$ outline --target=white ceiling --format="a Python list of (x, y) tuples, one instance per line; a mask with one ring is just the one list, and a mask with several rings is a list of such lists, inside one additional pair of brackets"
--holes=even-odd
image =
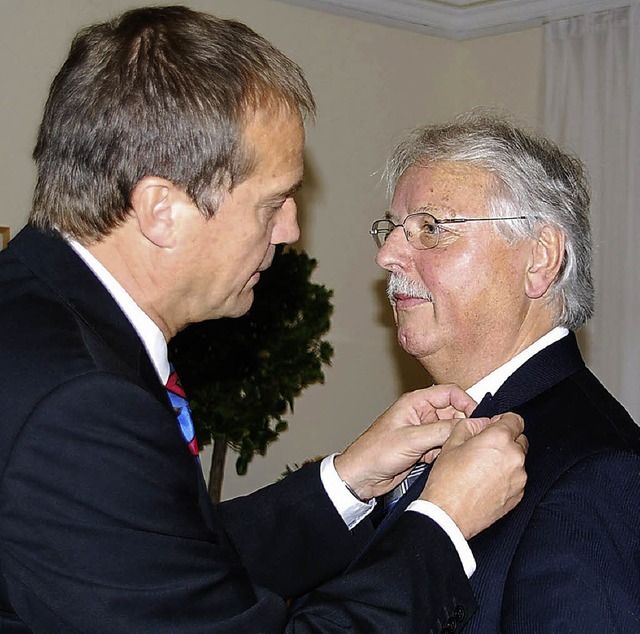
[(372, 21), (452, 39), (466, 39), (525, 29), (540, 25), (545, 22), (574, 16), (592, 11), (605, 10), (629, 5), (632, 0), (280, 0), (287, 3)]

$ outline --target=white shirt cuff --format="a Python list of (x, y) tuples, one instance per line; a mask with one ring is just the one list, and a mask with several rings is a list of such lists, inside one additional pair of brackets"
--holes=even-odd
[(469, 579), (476, 570), (476, 562), (471, 550), (466, 540), (458, 527), (448, 514), (439, 507), (433, 503), (425, 500), (415, 500), (409, 504), (406, 511), (414, 511), (430, 517), (434, 521), (445, 531), (453, 543), (459, 556), (465, 572)]
[(361, 502), (348, 490), (345, 484), (338, 475), (334, 465), (334, 459), (337, 454), (333, 454), (321, 460), (320, 475), (322, 483), (329, 497), (348, 528), (351, 530), (372, 511), (376, 503), (374, 499), (367, 503)]

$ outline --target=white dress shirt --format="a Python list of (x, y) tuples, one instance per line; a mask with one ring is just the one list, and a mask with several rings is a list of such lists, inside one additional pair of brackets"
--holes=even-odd
[(467, 390), (467, 392), (478, 404), (488, 392), (493, 396), (497, 391), (510, 376), (535, 354), (569, 334), (569, 330), (564, 327), (556, 327), (554, 328), (503, 365), (492, 372)]

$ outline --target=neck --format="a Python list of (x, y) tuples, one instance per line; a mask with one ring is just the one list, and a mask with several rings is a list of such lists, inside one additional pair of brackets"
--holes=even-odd
[(161, 294), (156, 290), (169, 287), (161, 281), (160, 268), (155, 261), (147, 245), (134, 243), (135, 237), (128, 232), (125, 224), (117, 228), (109, 235), (97, 242), (84, 245), (87, 250), (106, 268), (140, 308), (160, 329), (166, 341), (170, 340), (176, 333), (178, 329), (171, 326), (169, 322), (163, 317)]
[(466, 390), (494, 371), (507, 363), (553, 329), (553, 322), (550, 315), (545, 315), (544, 319), (539, 319), (533, 327), (519, 330), (516, 337), (510, 342), (502, 340), (498, 346), (495, 341), (490, 345), (478, 345), (473, 349), (458, 350), (453, 354), (448, 354), (439, 358), (437, 353), (419, 360), (436, 384), (454, 383)]

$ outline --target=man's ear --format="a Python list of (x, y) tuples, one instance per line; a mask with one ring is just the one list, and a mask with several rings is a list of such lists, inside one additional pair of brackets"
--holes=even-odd
[(131, 194), (131, 211), (137, 221), (140, 231), (148, 240), (157, 246), (163, 248), (174, 246), (176, 237), (176, 219), (175, 210), (172, 204), (175, 198), (176, 189), (174, 184), (167, 180), (157, 177), (145, 177), (136, 184)]
[(564, 260), (565, 246), (565, 234), (559, 229), (548, 224), (540, 230), (537, 237), (533, 243), (529, 264), (526, 273), (526, 284), (525, 288), (528, 298), (537, 299), (543, 296), (547, 291), (559, 274)]

